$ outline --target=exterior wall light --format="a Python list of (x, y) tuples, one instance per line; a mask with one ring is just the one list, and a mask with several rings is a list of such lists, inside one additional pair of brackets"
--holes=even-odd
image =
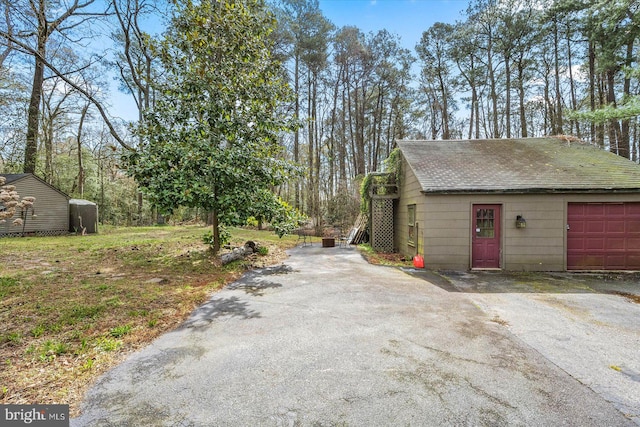
[(526, 228), (526, 222), (525, 218), (521, 215), (517, 215), (516, 220), (516, 228)]

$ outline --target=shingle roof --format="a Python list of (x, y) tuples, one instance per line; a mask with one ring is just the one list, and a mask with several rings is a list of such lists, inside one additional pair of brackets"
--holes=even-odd
[(18, 174), (0, 174), (2, 176), (6, 179), (5, 185), (15, 184), (19, 180), (32, 176), (38, 181), (47, 186), (51, 188), (61, 194), (68, 199), (70, 198), (69, 196), (57, 188), (50, 184), (45, 181), (34, 174), (30, 173), (22, 173)]
[(640, 191), (640, 165), (594, 146), (578, 142), (569, 142), (560, 138), (530, 138), (520, 139), (422, 141), (398, 141), (398, 145), (425, 193), (506, 192), (522, 193), (537, 192), (629, 192)]
[(1, 176), (5, 177), (6, 181), (5, 185), (7, 185), (15, 181), (25, 177), (29, 175), (30, 174), (24, 173), (20, 173), (22, 174), (0, 174), (0, 176)]

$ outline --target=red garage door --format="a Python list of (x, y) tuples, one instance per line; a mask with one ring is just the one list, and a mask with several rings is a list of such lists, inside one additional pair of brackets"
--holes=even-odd
[(567, 255), (567, 268), (571, 270), (640, 270), (640, 203), (569, 203), (568, 208)]

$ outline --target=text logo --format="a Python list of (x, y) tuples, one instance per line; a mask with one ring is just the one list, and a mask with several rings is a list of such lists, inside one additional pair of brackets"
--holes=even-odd
[(26, 426), (49, 427), (69, 427), (69, 405), (35, 405), (0, 405), (0, 426)]

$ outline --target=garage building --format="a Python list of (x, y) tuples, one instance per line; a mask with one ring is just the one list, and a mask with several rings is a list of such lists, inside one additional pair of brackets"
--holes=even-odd
[(555, 138), (437, 141), (398, 141), (401, 154), (401, 173), (399, 197), (394, 200), (393, 213), (394, 232), (393, 239), (395, 249), (408, 256), (423, 255), (426, 268), (459, 270), (472, 269), (498, 269), (522, 271), (606, 270), (640, 270), (640, 165), (597, 147), (566, 138)]

